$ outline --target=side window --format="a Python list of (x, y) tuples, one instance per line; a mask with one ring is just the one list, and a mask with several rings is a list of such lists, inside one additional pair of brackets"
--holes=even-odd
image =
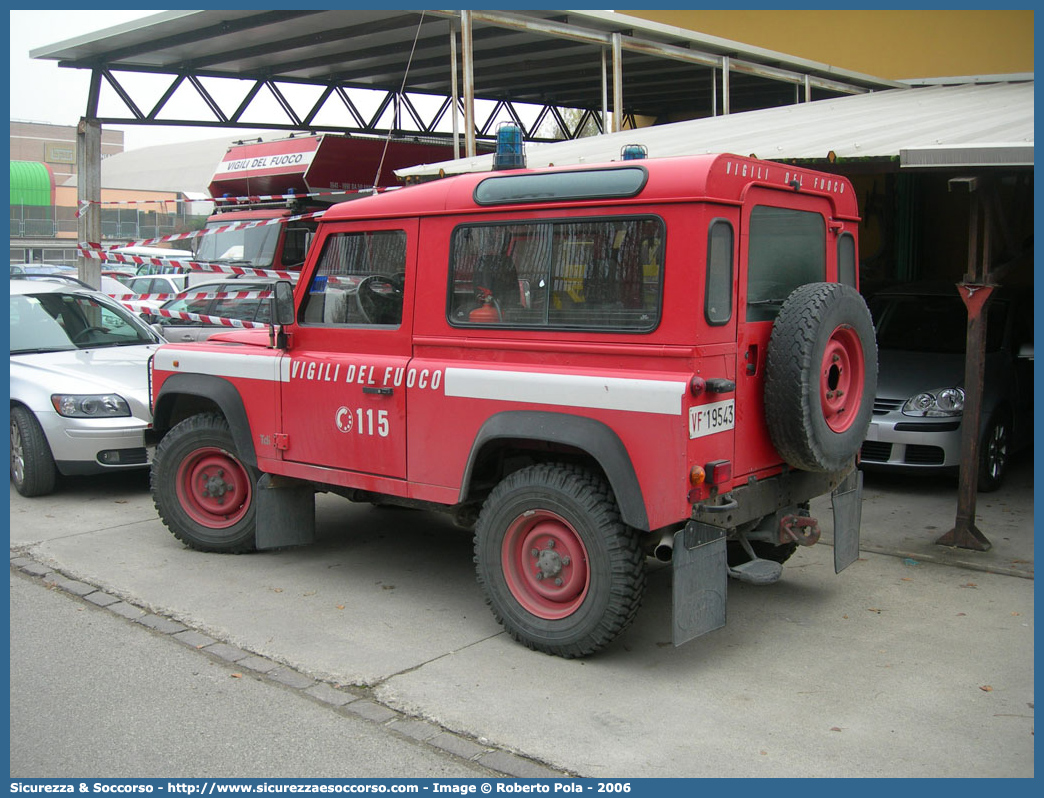
[(138, 278), (133, 280), (129, 281), (129, 288), (136, 294), (145, 294), (150, 293), (151, 278), (142, 279)]
[(298, 223), (297, 225), (289, 226), (285, 229), (281, 262), (283, 268), (300, 267), (305, 261), (308, 247), (314, 234), (315, 223), (307, 224)]
[(301, 324), (330, 325), (370, 325), (396, 327), (401, 323), (406, 262), (406, 232), (401, 230), (384, 230), (380, 231), (332, 234), (326, 238), (317, 268), (308, 289), (300, 320)]
[(708, 244), (705, 307), (705, 317), (709, 325), (719, 326), (728, 322), (732, 315), (732, 305), (734, 236), (732, 225), (725, 219), (716, 219), (711, 222), (708, 232)]
[[(185, 298), (172, 301), (165, 305), (165, 309), (177, 313), (188, 313), (204, 315), (211, 315), (209, 311), (212, 300), (207, 298)], [(203, 326), (203, 321), (178, 318), (166, 318), (160, 320), (166, 324), (172, 324), (178, 326)]]
[(856, 254), (854, 238), (851, 234), (846, 233), (841, 235), (838, 241), (838, 282), (856, 288)]
[(654, 329), (659, 321), (662, 289), (665, 233), (663, 222), (657, 217), (616, 218), (546, 221), (505, 224), (462, 225), (455, 230), (451, 241), (450, 281), (447, 314), (451, 325), (493, 325), (644, 332)]
[(767, 206), (757, 206), (751, 211), (748, 250), (747, 321), (774, 321), (783, 302), (796, 287), (811, 282), (825, 281), (825, 225), (823, 217), (819, 213)]
[(246, 321), (253, 321), (259, 306), (263, 302), (258, 298), (237, 299), (230, 297), (215, 299), (210, 315)]

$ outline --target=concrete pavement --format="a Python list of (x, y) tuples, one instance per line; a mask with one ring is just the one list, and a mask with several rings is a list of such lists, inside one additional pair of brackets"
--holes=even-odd
[(224, 777), (371, 778), (409, 777), (472, 778), (500, 775), (462, 754), (490, 758), (490, 751), (459, 748), (460, 740), (422, 736), (423, 726), (350, 693), (291, 679), (292, 674), (255, 670), (264, 663), (241, 660), (234, 662), (207, 651), (216, 645), (194, 631), (169, 629), (170, 620), (139, 618), (155, 626), (129, 622), (130, 605), (107, 612), (98, 607), (105, 597), (92, 593), (86, 602), (73, 598), (83, 587), (61, 582), (62, 590), (47, 590), (23, 572), (11, 571), (12, 617), (19, 620), (11, 628), (11, 778), (111, 777), (168, 778)]
[(239, 556), (201, 554), (182, 547), (157, 519), (144, 482), (78, 481), (48, 499), (26, 500), (11, 492), (11, 556), (22, 556), (195, 631), (320, 681), (365, 690), (376, 704), (473, 741), (560, 770), (592, 777), (833, 776), (944, 777), (1033, 776), (1033, 641), (1032, 462), (1026, 459), (1003, 492), (979, 496), (980, 528), (996, 545), (984, 558), (941, 549), (930, 542), (952, 525), (955, 490), (939, 482), (930, 490), (868, 475), (862, 557), (841, 575), (833, 575), (831, 549), (824, 545), (799, 550), (774, 587), (729, 583), (728, 626), (676, 650), (670, 644), (670, 574), (664, 567), (653, 571), (645, 603), (634, 625), (608, 651), (583, 661), (567, 661), (528, 651), (505, 636), (485, 606), (473, 573), (470, 536), (434, 514), (353, 505), (333, 496), (318, 497), (318, 542), (298, 550)]

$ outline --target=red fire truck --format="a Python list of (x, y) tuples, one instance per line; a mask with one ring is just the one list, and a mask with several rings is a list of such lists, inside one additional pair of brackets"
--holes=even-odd
[(423, 163), (439, 162), (452, 157), (452, 149), (446, 144), (320, 134), (231, 145), (217, 168), (209, 186), (210, 196), (217, 200), (215, 212), (206, 222), (207, 229), (218, 230), (237, 222), (254, 222), (255, 226), (241, 226), (199, 237), (195, 257), (198, 261), (262, 269), (295, 270), (302, 266), (311, 239), (316, 229), (317, 219), (309, 218), (276, 223), (302, 215), (306, 216), (376, 188), (397, 186), (394, 170)]
[(788, 556), (820, 537), (808, 500), (832, 493), (835, 570), (841, 570), (858, 556), (861, 486), (855, 458), (870, 420), (878, 356), (871, 320), (857, 287), (857, 202), (851, 184), (842, 177), (729, 154), (461, 175), (339, 204), (323, 215), (296, 288), (277, 283), (270, 330), (222, 333), (203, 344), (162, 346), (150, 367), (156, 449), (151, 487), (159, 515), (175, 536), (196, 550), (239, 552), (309, 543), (315, 531), (315, 492), (331, 492), (357, 502), (391, 503), (446, 511), (474, 530), (477, 576), (495, 616), (510, 634), (528, 647), (567, 657), (585, 656), (609, 644), (635, 618), (645, 586), (647, 557), (673, 562), (673, 640), (678, 644), (724, 624), (727, 576), (762, 584), (776, 581)]

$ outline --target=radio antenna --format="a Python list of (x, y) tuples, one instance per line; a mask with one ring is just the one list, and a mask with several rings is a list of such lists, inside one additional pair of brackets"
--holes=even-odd
[[(425, 12), (422, 8), (419, 19), (413, 42), (399, 93), (402, 97), (405, 93), (405, 88), (409, 72), (423, 22)], [(390, 125), (375, 177), (373, 187), (374, 194), (377, 192), (384, 161), (391, 138), (393, 129)]]

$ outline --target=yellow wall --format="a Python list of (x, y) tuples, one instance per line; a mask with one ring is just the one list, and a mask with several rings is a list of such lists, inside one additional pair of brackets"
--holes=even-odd
[(658, 22), (668, 24), (887, 79), (982, 75), (1033, 72), (1034, 16), (1032, 10), (864, 10), (847, 11), (771, 10), (743, 11), (666, 10), (640, 10), (619, 12)]

